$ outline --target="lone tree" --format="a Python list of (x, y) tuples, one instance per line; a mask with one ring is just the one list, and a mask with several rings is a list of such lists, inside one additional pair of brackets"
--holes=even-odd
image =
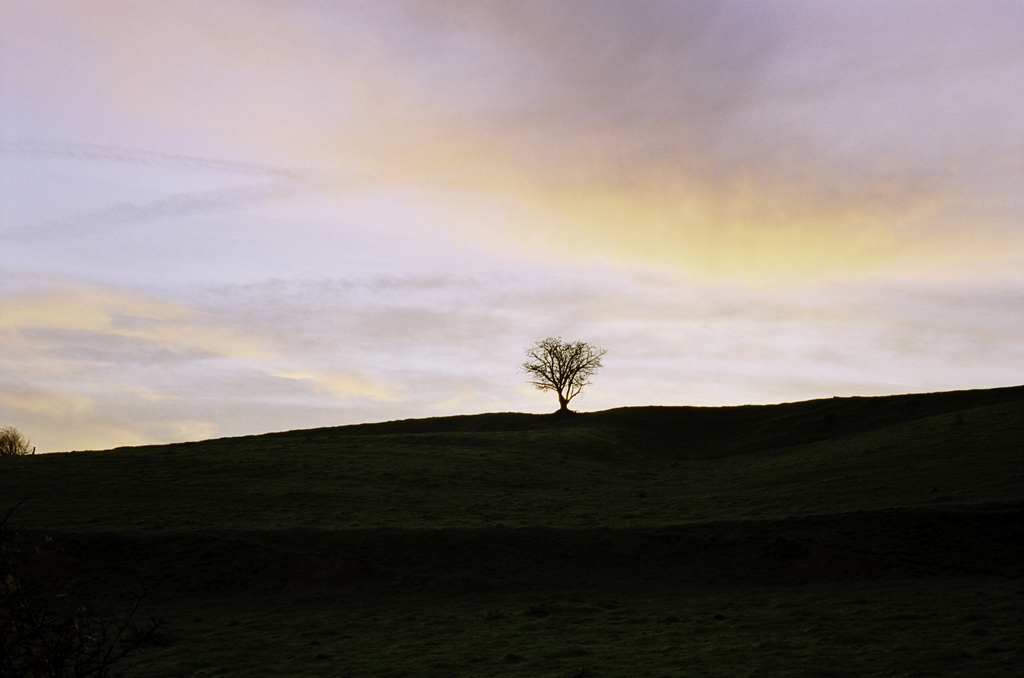
[(30, 455), (35, 453), (35, 447), (29, 447), (30, 443), (16, 428), (7, 426), (0, 429), (0, 456), (9, 456)]
[(522, 364), (521, 369), (530, 375), (530, 382), (542, 391), (551, 390), (557, 393), (560, 407), (558, 413), (569, 413), (568, 404), (572, 398), (579, 394), (583, 387), (590, 384), (589, 379), (601, 366), (601, 358), (607, 351), (583, 342), (564, 342), (559, 338), (549, 338), (537, 342), (526, 353), (530, 360)]

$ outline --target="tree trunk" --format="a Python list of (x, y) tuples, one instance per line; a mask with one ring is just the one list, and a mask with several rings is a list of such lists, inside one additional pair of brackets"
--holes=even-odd
[(567, 405), (568, 405), (568, 401), (559, 391), (558, 395), (560, 407), (558, 413), (564, 413), (569, 411)]

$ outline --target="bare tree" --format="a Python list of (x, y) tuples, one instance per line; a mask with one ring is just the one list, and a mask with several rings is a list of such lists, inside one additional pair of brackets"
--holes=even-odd
[(77, 600), (72, 604), (67, 583), (60, 581), (44, 582), (32, 568), (32, 555), (37, 558), (47, 553), (37, 547), (26, 554), (13, 546), (15, 530), (9, 526), (9, 520), (17, 505), (0, 515), (0, 676), (12, 678), (114, 678), (122, 675), (127, 667), (126, 658), (154, 639), (154, 634), (163, 624), (163, 619), (155, 618), (140, 626), (133, 619), (145, 594), (128, 589), (134, 599), (131, 609), (120, 615), (99, 616), (92, 613)]
[(29, 447), (30, 443), (16, 428), (8, 426), (0, 429), (0, 456), (8, 456), (29, 455), (35, 453), (35, 447)]
[(589, 379), (601, 366), (601, 358), (607, 351), (583, 342), (564, 342), (559, 338), (549, 338), (537, 342), (526, 353), (530, 360), (522, 364), (521, 369), (530, 376), (530, 382), (541, 390), (551, 390), (557, 393), (560, 407), (558, 413), (568, 413), (568, 404), (585, 386), (590, 384)]

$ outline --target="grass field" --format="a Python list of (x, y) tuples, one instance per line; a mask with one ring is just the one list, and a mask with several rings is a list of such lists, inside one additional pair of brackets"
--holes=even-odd
[(160, 446), (0, 459), (0, 509), (26, 499), (13, 518), (23, 544), (45, 544), (35, 565), (75, 582), (82, 598), (112, 610), (123, 604), (122, 583), (147, 588), (146, 612), (167, 618), (159, 643), (138, 656), (134, 676), (1003, 676), (1024, 674), (1024, 387), (1002, 389), (724, 408), (626, 408), (566, 417), (494, 414), (369, 424)]

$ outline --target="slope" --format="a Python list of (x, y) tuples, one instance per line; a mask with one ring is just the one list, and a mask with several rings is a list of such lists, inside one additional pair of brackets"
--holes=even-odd
[[(716, 622), (742, 610), (761, 627), (822, 636), (798, 657), (843, 656), (859, 675), (913, 673), (913, 662), (924, 661), (923, 675), (961, 675), (1019, 666), (1024, 650), (1003, 640), (979, 647), (978, 624), (958, 621), (977, 593), (1004, 598), (982, 630), (998, 625), (1012, 638), (1024, 612), (1013, 596), (1024, 570), (1024, 387), (989, 390), (724, 408), (626, 408), (566, 417), (506, 413), (379, 423), (166, 445), (0, 460), (0, 507), (26, 497), (16, 516), (25, 546), (40, 545), (32, 566), (74, 580), (85, 597), (115, 605), (122, 582), (150, 589), (152, 603), (177, 620), (181, 631), (157, 651), (146, 675), (337, 675), (328, 659), (341, 652), (367, 676), (383, 663), (416, 675), (491, 675), (517, 669), (527, 675), (598, 675), (600, 670), (573, 658), (598, 655), (625, 675), (623, 654), (659, 637), (645, 661), (670, 675), (680, 641), (663, 622), (674, 618), (686, 633), (721, 643), (721, 653), (702, 640), (703, 656), (729, 667), (720, 676), (777, 661), (778, 675), (796, 675), (789, 645), (755, 646), (741, 626)], [(854, 650), (784, 612), (810, 596), (854, 638), (868, 621), (885, 628), (895, 614), (917, 635), (912, 640), (895, 627), (870, 637), (876, 651)], [(274, 615), (295, 629), (346, 628), (345, 634), (315, 637), (324, 649), (304, 655), (296, 634), (275, 636)], [(957, 651), (933, 655), (937, 627)], [(621, 636), (624, 605), (640, 635)], [(529, 648), (492, 655), (494, 644)], [(714, 627), (694, 615), (714, 609)], [(897, 654), (885, 633), (903, 638)], [(461, 639), (438, 640), (442, 627)], [(929, 606), (939, 597), (958, 609)], [(287, 657), (306, 657), (294, 672)], [(388, 639), (404, 633), (404, 650)], [(603, 637), (604, 651), (587, 644)], [(689, 668), (713, 676), (708, 665)]]

